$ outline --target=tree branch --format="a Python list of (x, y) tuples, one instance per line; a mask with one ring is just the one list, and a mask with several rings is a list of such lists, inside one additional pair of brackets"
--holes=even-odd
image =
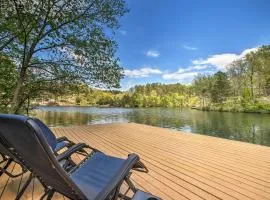
[(76, 21), (77, 20), (84, 16), (87, 12), (93, 5), (95, 3), (93, 3), (88, 7), (86, 8), (84, 12), (79, 15), (78, 15), (72, 19), (65, 22), (59, 25), (55, 28), (53, 28), (49, 30), (45, 33), (44, 34), (42, 37), (44, 37), (52, 32), (60, 29), (66, 25)]
[(5, 39), (9, 37), (10, 35), (6, 33), (6, 35), (5, 35), (0, 38), (0, 41)]
[(33, 54), (34, 54), (40, 51), (52, 49), (58, 47), (62, 47), (70, 45), (71, 44), (66, 43), (63, 43), (59, 44), (55, 44), (50, 46), (44, 47), (34, 50)]
[(15, 36), (11, 37), (7, 42), (4, 42), (6, 43), (1, 46), (0, 47), (0, 51), (1, 51), (13, 41), (16, 37), (17, 36)]
[(52, 75), (56, 75), (54, 73), (42, 67), (36, 66), (31, 66), (31, 68), (34, 68), (42, 70)]
[(44, 30), (46, 26), (47, 20), (52, 7), (50, 7), (50, 0), (49, 0), (48, 5), (48, 9), (45, 17), (44, 22), (40, 30), (38, 35), (32, 44), (29, 50), (29, 51), (26, 61), (27, 65), (28, 65), (30, 61), (32, 56), (33, 56), (34, 50), (36, 46), (42, 37), (41, 37)]
[(23, 22), (21, 20), (21, 15), (20, 17), (18, 6), (16, 0), (13, 0), (13, 1), (15, 8), (17, 16), (17, 18), (21, 27), (23, 27), (24, 32), (25, 30), (25, 28)]

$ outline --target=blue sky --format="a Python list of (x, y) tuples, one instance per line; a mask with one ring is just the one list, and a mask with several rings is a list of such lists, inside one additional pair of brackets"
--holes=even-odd
[(242, 57), (247, 53), (254, 50), (261, 45), (270, 43), (270, 0), (233, 0), (220, 1), (212, 0), (196, 1), (190, 0), (186, 1), (178, 0), (127, 0), (127, 7), (131, 10), (121, 20), (121, 27), (116, 34), (116, 40), (119, 45), (117, 53), (124, 68), (126, 76), (121, 82), (122, 89), (125, 90), (137, 84), (143, 84), (156, 82), (165, 83), (180, 83), (187, 84), (191, 83), (194, 76), (199, 73), (214, 73), (219, 70), (226, 70), (226, 65), (236, 59)]

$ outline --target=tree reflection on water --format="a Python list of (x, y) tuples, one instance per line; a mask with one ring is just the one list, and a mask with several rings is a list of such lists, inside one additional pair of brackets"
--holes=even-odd
[(229, 139), (270, 146), (270, 129), (269, 125), (270, 115), (266, 114), (235, 113), (223, 112), (209, 112), (186, 109), (172, 108), (142, 108), (138, 109), (112, 108), (77, 107), (42, 107), (33, 113), (34, 116), (41, 119), (50, 126), (58, 126), (81, 125), (105, 123), (124, 122), (133, 122), (168, 128), (189, 132), (196, 133)]

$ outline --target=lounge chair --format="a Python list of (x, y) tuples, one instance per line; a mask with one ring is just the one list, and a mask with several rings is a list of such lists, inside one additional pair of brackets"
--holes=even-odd
[[(48, 129), (41, 127), (39, 123), (31, 118), (23, 116), (11, 115), (0, 115), (0, 138), (4, 138), (12, 147), (14, 152), (18, 157), (20, 162), (31, 172), (30, 176), (36, 176), (45, 188), (45, 192), (41, 199), (46, 198), (51, 199), (55, 191), (71, 199), (106, 200), (116, 199), (120, 198), (125, 199), (132, 199), (120, 193), (120, 186), (126, 181), (129, 190), (131, 190), (135, 193), (134, 197), (139, 193), (144, 193), (138, 190), (132, 183), (130, 179), (131, 170), (136, 170), (146, 172), (148, 171), (145, 166), (141, 163), (138, 155), (134, 154), (130, 154), (127, 159), (118, 158), (106, 155), (96, 149), (84, 144), (78, 145), (80, 147), (69, 148), (64, 155), (55, 155), (50, 145), (50, 141), (46, 137)], [(82, 148), (92, 150), (80, 163), (67, 172), (59, 163), (59, 156), (65, 158), (76, 152), (82, 152)], [(136, 197), (136, 199), (159, 199), (148, 194), (146, 198), (140, 198)]]
[[(3, 167), (0, 167), (0, 177), (4, 174), (5, 174), (12, 178), (15, 178), (22, 175), (24, 173), (28, 171), (26, 167), (24, 167), (22, 163), (16, 158), (16, 154), (15, 156), (10, 149), (10, 145), (8, 143), (4, 138), (0, 139), (0, 154), (2, 158), (2, 160), (0, 164), (3, 164)], [(69, 148), (74, 145), (75, 145), (75, 143), (65, 137), (61, 137), (57, 138), (55, 136), (47, 126), (42, 122), (38, 119), (32, 119), (38, 124), (42, 130), (43, 128), (43, 132), (46, 133), (45, 136), (50, 146), (53, 150), (55, 154), (55, 155), (59, 155), (59, 152), (65, 148)], [(17, 174), (13, 174), (6, 169), (14, 162), (21, 166), (22, 172)]]
[[(85, 145), (81, 143), (76, 144), (67, 138), (63, 137), (56, 138), (52, 131), (42, 122), (38, 119), (32, 118), (39, 126), (43, 131), (45, 137), (48, 142), (50, 147), (53, 151), (60, 165), (67, 171), (71, 169), (76, 165), (71, 159), (70, 157), (73, 152), (78, 151), (83, 155), (87, 155), (83, 148)], [(20, 176), (27, 172), (28, 170), (20, 160), (17, 155), (13, 150), (12, 146), (9, 143), (4, 137), (0, 137), (0, 154), (2, 158), (0, 162), (3, 166), (0, 169), (0, 177), (5, 174), (12, 178), (15, 178)], [(19, 199), (27, 188), (34, 176), (31, 175), (24, 184), (18, 193), (16, 199)], [(8, 171), (8, 167), (14, 162), (21, 167), (21, 172), (15, 174)], [(4, 116), (10, 117), (12, 115), (3, 115), (2, 113), (3, 118)], [(7, 123), (3, 119), (0, 123)]]

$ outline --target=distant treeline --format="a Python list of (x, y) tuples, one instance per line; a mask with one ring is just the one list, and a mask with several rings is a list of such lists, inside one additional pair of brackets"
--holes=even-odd
[(100, 105), (105, 105), (127, 107), (185, 107), (195, 105), (198, 100), (198, 98), (194, 95), (189, 86), (178, 84), (173, 84), (167, 85), (156, 83), (152, 83), (154, 84), (149, 84), (140, 86), (136, 86), (128, 91), (126, 92), (120, 92), (96, 91), (92, 93), (89, 97), (90, 103)]
[[(70, 104), (68, 103), (79, 105), (105, 106), (126, 107), (185, 107), (195, 105), (198, 101), (198, 97), (196, 97), (190, 89), (190, 86), (187, 86), (179, 84), (173, 84), (167, 85), (156, 83), (152, 83), (154, 84), (149, 84), (140, 86), (136, 86), (128, 91), (123, 92), (121, 91), (110, 91), (95, 89), (88, 88), (86, 85), (82, 85), (77, 88), (77, 92), (66, 95), (56, 95), (48, 94), (45, 99), (49, 100), (55, 98), (55, 102), (61, 104)], [(41, 101), (41, 99), (38, 100)]]

